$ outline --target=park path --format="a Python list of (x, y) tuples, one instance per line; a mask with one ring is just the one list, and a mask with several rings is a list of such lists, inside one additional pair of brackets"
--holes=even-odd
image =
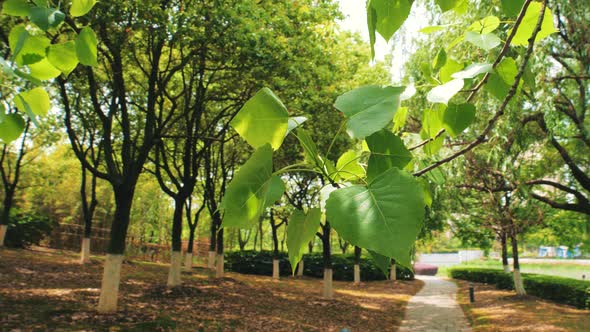
[(405, 317), (399, 332), (432, 332), (437, 331), (460, 332), (470, 332), (471, 330), (462, 310), (456, 300), (457, 287), (455, 283), (443, 279), (438, 277), (426, 276), (417, 276), (418, 279), (422, 280), (425, 284), (423, 288), (411, 299), (406, 309)]

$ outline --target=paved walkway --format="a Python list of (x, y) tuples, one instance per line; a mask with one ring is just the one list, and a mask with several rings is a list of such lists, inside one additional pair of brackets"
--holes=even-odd
[(462, 310), (456, 300), (457, 287), (455, 283), (436, 277), (426, 276), (417, 276), (418, 279), (424, 281), (425, 285), (410, 301), (406, 310), (405, 318), (399, 331), (402, 332), (432, 332), (437, 331), (460, 332), (470, 332), (471, 330)]

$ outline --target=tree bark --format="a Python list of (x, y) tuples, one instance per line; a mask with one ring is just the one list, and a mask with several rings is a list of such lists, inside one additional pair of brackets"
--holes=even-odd
[(322, 234), (321, 238), (323, 246), (324, 275), (322, 297), (329, 299), (333, 299), (333, 274), (331, 258), (331, 249), (330, 238), (331, 228), (330, 224), (326, 221), (326, 223), (320, 227), (322, 227)]
[(355, 246), (354, 249), (354, 283), (355, 285), (359, 285), (361, 281), (360, 274), (360, 259), (362, 251), (361, 247)]
[(511, 238), (513, 258), (513, 277), (515, 290), (518, 295), (526, 295), (526, 290), (525, 290), (522, 278), (520, 271), (519, 257), (518, 250), (518, 244), (516, 236), (513, 231), (510, 236)]
[(224, 230), (222, 227), (217, 233), (217, 247), (216, 268), (216, 278), (220, 278), (224, 277)]
[(502, 255), (502, 263), (504, 272), (510, 273), (510, 270), (508, 258), (508, 257), (507, 236), (506, 231), (502, 231), (500, 234), (501, 245)]

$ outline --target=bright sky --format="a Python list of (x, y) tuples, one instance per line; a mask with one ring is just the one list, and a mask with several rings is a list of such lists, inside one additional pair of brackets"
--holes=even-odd
[[(341, 28), (351, 31), (359, 32), (363, 38), (367, 41), (369, 40), (366, 18), (366, 0), (339, 0), (341, 10), (346, 17), (341, 23)], [(403, 75), (403, 65), (414, 51), (406, 48), (410, 45), (402, 45), (403, 47), (398, 47), (392, 48), (393, 41), (388, 45), (382, 37), (377, 34), (377, 39), (375, 47), (376, 56), (376, 60), (383, 60), (387, 54), (393, 54), (392, 71), (391, 69), (393, 83), (399, 83), (400, 79)], [(417, 31), (428, 25), (428, 20), (424, 19), (425, 15), (425, 8), (415, 3), (412, 9), (410, 16), (406, 21), (398, 33), (405, 33), (404, 40), (408, 41), (414, 38), (419, 38), (421, 34)]]

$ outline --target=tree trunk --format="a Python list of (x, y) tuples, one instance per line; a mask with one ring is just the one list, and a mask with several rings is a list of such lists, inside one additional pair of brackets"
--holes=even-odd
[(391, 264), (390, 275), (390, 279), (391, 281), (395, 281), (397, 280), (397, 276), (396, 261), (392, 259)]
[(224, 245), (223, 241), (224, 237), (224, 230), (222, 227), (217, 233), (217, 247), (216, 268), (216, 278), (220, 278), (224, 277)]
[(302, 258), (298, 265), (297, 271), (297, 275), (298, 277), (302, 277), (304, 273), (304, 261)]
[(101, 291), (97, 310), (101, 313), (108, 313), (115, 312), (117, 309), (121, 265), (123, 260), (126, 242), (126, 236), (128, 228), (132, 201), (134, 192), (134, 186), (129, 186), (132, 188), (114, 188), (116, 205), (113, 222), (111, 227), (110, 238), (104, 268), (101, 286)]
[(355, 285), (359, 285), (361, 281), (360, 274), (360, 259), (362, 251), (361, 247), (355, 246), (354, 251), (355, 256), (354, 259), (354, 283)]
[(187, 250), (185, 258), (185, 270), (188, 271), (192, 271), (193, 263), (193, 256), (194, 244), (195, 232), (197, 224), (196, 220), (195, 223), (191, 225), (189, 225), (189, 239), (187, 245)]
[(262, 253), (263, 249), (263, 240), (264, 238), (262, 228), (262, 220), (260, 217), (258, 226), (260, 237), (259, 239), (260, 243), (260, 249), (259, 249)]
[(182, 254), (182, 233), (183, 209), (186, 201), (181, 198), (177, 198), (175, 201), (175, 206), (172, 227), (172, 242), (171, 261), (169, 269), (167, 284), (168, 287), (173, 287), (178, 286), (182, 283), (181, 278)]
[(270, 222), (272, 234), (273, 248), (273, 263), (272, 278), (275, 279), (280, 279), (279, 262), (279, 251), (278, 247), (279, 245), (278, 237), (278, 233), (277, 231), (278, 227), (275, 223), (273, 210), (271, 208), (270, 215)]
[(329, 299), (333, 299), (333, 274), (331, 258), (331, 247), (330, 240), (331, 226), (327, 221), (322, 227), (323, 233), (321, 237), (323, 248), (324, 274), (322, 297)]
[(0, 247), (4, 246), (7, 229), (10, 217), (10, 211), (12, 207), (14, 196), (14, 190), (5, 190), (5, 196), (3, 202), (3, 207), (2, 214), (0, 220)]
[(510, 273), (510, 270), (508, 258), (507, 235), (505, 231), (502, 231), (500, 235), (501, 242), (502, 256), (502, 263), (504, 272), (509, 273)]
[(520, 273), (519, 257), (518, 250), (518, 244), (516, 236), (513, 232), (511, 238), (513, 258), (513, 274), (514, 284), (515, 290), (518, 295), (526, 295), (526, 290), (525, 290), (521, 274)]
[(90, 256), (91, 238), (89, 237), (84, 236), (82, 240), (81, 249), (81, 253), (80, 262), (81, 264), (85, 264), (90, 263)]
[(216, 265), (215, 264), (216, 253), (217, 231), (217, 223), (213, 217), (211, 221), (210, 232), (210, 241), (208, 257), (208, 268), (210, 269), (214, 269)]

